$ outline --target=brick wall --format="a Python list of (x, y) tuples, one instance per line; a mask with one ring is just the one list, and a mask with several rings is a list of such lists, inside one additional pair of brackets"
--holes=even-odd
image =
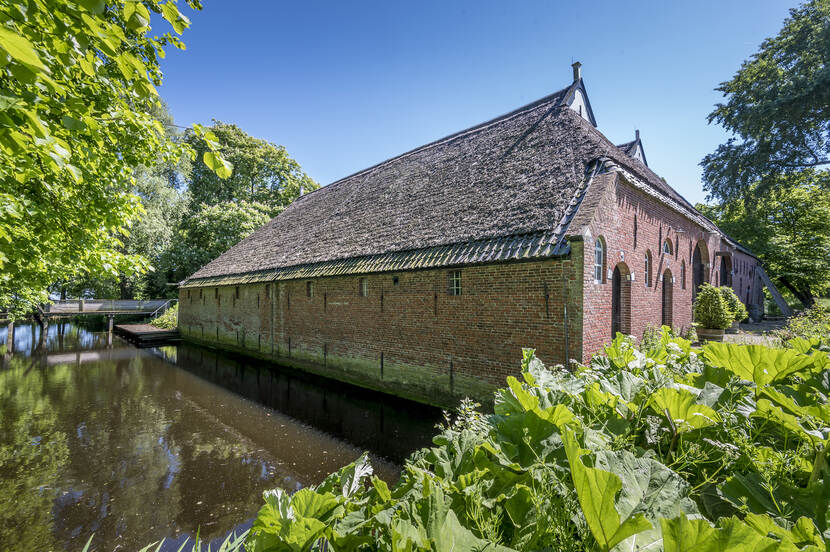
[[(504, 263), (461, 268), (462, 295), (449, 295), (449, 270), (430, 270), (276, 282), (256, 284), (180, 290), (180, 330), (186, 339), (270, 359), (324, 375), (438, 405), (452, 405), (461, 395), (488, 401), (493, 388), (504, 384), (505, 377), (519, 372), (522, 347), (533, 347), (543, 361), (554, 364), (581, 357), (582, 319), (582, 243), (574, 242), (571, 258), (536, 262)], [(360, 278), (367, 278), (367, 296), (360, 295)], [(308, 297), (308, 282), (313, 282), (313, 296)], [(568, 306), (567, 340), (564, 305)]]
[[(585, 271), (584, 290), (584, 361), (611, 339), (612, 272), (618, 266), (622, 274), (623, 332), (641, 337), (648, 326), (660, 327), (663, 316), (663, 287), (670, 286), (671, 300), (668, 304), (672, 326), (679, 330), (686, 330), (692, 324), (692, 260), (695, 247), (700, 243), (704, 262), (710, 264), (704, 271), (704, 280), (719, 285), (721, 270), (721, 252), (728, 252), (726, 274), (736, 292), (743, 287), (742, 300), (747, 301), (746, 285), (758, 260), (738, 251), (714, 234), (707, 234), (702, 227), (629, 184), (621, 175), (615, 174), (599, 181), (593, 196), (593, 217), (583, 230)], [(597, 237), (603, 241), (605, 255), (602, 281), (596, 282), (594, 276), (594, 248)], [(651, 259), (650, 286), (646, 285), (645, 260), (648, 251)], [(671, 254), (664, 253), (663, 242), (670, 240)], [(732, 273), (737, 264), (745, 273)], [(669, 273), (673, 281), (662, 278)]]

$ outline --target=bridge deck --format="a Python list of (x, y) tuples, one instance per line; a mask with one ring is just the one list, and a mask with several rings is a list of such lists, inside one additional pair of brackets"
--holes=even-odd
[(46, 307), (45, 312), (50, 315), (73, 314), (150, 314), (162, 309), (174, 300), (156, 299), (150, 300), (77, 300), (57, 301)]

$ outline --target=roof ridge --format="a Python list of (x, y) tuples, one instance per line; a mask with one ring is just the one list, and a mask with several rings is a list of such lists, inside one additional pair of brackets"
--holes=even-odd
[(540, 106), (555, 99), (560, 99), (579, 83), (573, 83), (566, 87), (506, 113), (464, 129), (445, 136), (374, 164), (368, 167), (350, 174), (301, 196), (298, 200), (306, 197), (359, 175), (369, 172), (386, 164), (458, 138), (487, 128), (497, 123), (508, 120)]

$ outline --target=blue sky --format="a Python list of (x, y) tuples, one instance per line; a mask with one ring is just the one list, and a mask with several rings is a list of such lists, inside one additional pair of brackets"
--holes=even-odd
[(712, 89), (732, 75), (766, 37), (776, 34), (793, 3), (781, 0), (657, 2), (532, 2), (528, 1), (304, 2), (204, 0), (204, 11), (189, 14), (194, 25), (184, 34), (186, 52), (170, 51), (162, 64), (166, 78), (160, 90), (178, 124), (208, 123), (214, 119), (235, 123), (252, 135), (283, 145), (313, 179), (324, 185), (407, 150), (501, 114), (569, 85), (572, 62), (583, 62), (583, 76), (600, 130), (615, 143), (631, 140), (639, 127), (650, 167), (692, 202), (705, 200), (698, 162), (727, 137), (720, 128), (706, 123), (706, 116), (721, 96)]

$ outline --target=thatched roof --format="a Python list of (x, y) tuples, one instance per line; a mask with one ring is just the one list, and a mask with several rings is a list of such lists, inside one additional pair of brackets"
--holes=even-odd
[(612, 144), (593, 125), (567, 106), (570, 96), (583, 85), (581, 79), (567, 88), (500, 117), (407, 152), (300, 197), (274, 219), (183, 282), (187, 286), (455, 265), (508, 259), (553, 256), (567, 252), (563, 239), (590, 177), (589, 169), (602, 157), (627, 170), (658, 194), (697, 213), (688, 203), (647, 167)]

